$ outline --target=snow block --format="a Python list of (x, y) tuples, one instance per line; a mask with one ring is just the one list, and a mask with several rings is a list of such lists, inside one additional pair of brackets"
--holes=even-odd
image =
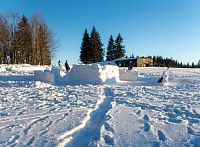
[(122, 69), (124, 70), (119, 70), (119, 76), (120, 80), (125, 81), (133, 81), (137, 79), (138, 77), (138, 71), (136, 70), (128, 70)]
[(37, 71), (39, 70), (35, 71), (34, 72), (34, 76), (33, 77), (34, 81), (40, 81), (49, 83), (54, 84), (55, 83), (55, 79), (53, 74), (52, 74), (50, 70), (45, 70), (44, 72), (41, 70)]
[(55, 78), (55, 84), (64, 84), (69, 83), (70, 79), (69, 80), (70, 76), (69, 72), (65, 72), (65, 70), (61, 67), (53, 67), (52, 70), (53, 71), (51, 71)]
[(0, 66), (0, 72), (5, 72), (7, 70), (5, 68)]
[(119, 81), (119, 71), (117, 66), (109, 65), (102, 66), (96, 63), (92, 64), (90, 64), (84, 65), (86, 64), (77, 65), (73, 65), (73, 66), (70, 72), (70, 79), (71, 83), (78, 84), (108, 84), (115, 83)]

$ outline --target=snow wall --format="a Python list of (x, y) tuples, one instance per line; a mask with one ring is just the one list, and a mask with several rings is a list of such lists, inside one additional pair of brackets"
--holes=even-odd
[(119, 82), (119, 70), (118, 66), (111, 65), (107, 65), (101, 66), (100, 64), (94, 63), (95, 64), (91, 64), (83, 65), (85, 64), (79, 65), (73, 65), (73, 66), (70, 72), (70, 79), (71, 83), (76, 84), (110, 84)]
[(43, 70), (45, 71), (40, 70), (36, 70), (35, 72), (34, 70), (34, 76), (33, 77), (34, 81), (40, 81), (49, 83), (54, 84), (55, 84), (55, 78), (54, 74), (52, 74), (50, 70)]
[(138, 72), (135, 68), (134, 70), (129, 70), (121, 69), (120, 68), (119, 73), (120, 77), (119, 75), (120, 80), (125, 81), (133, 81), (137, 79), (138, 77)]
[(70, 84), (68, 83), (75, 84), (114, 84), (120, 81), (120, 80), (125, 81), (130, 81), (137, 80), (138, 76), (138, 71), (134, 70), (128, 70), (120, 69), (120, 71), (118, 66), (109, 64), (105, 65), (101, 65), (97, 63), (93, 63), (95, 64), (86, 64), (88, 65), (83, 64), (73, 65), (73, 66), (70, 71), (71, 72), (66, 72), (63, 68), (59, 66), (57, 67), (52, 67), (51, 70), (38, 71), (34, 71), (34, 80), (36, 81), (40, 81), (49, 83), (54, 84)]
[(65, 72), (62, 68), (63, 67), (59, 67), (59, 66), (57, 67), (52, 67), (52, 69), (50, 70), (43, 70), (45, 71), (40, 70), (34, 71), (34, 75), (33, 79), (36, 81), (40, 81), (49, 83), (54, 84), (64, 84), (69, 83), (70, 79), (69, 80), (70, 75), (69, 77), (69, 72)]
[(67, 72), (66, 71), (63, 67), (59, 66), (57, 67), (53, 67), (51, 72), (54, 76), (54, 78), (55, 82), (53, 83), (60, 85), (61, 84), (65, 84), (70, 82), (70, 74), (71, 73)]

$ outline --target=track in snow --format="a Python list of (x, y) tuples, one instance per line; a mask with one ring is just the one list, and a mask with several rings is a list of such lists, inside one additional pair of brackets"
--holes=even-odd
[[(58, 146), (65, 146), (65, 145), (70, 147), (77, 146), (75, 147), (88, 146), (95, 146), (100, 138), (100, 131), (101, 127), (104, 123), (106, 118), (106, 114), (109, 110), (111, 107), (111, 103), (114, 97), (113, 98), (113, 93), (111, 88), (105, 88), (103, 94), (99, 96), (104, 99), (103, 100), (98, 106), (97, 104), (97, 108), (92, 111), (89, 115), (89, 118), (87, 122), (85, 122), (85, 126), (81, 129), (76, 132), (69, 137), (68, 135), (68, 139), (64, 139)], [(71, 141), (70, 139), (71, 136)]]

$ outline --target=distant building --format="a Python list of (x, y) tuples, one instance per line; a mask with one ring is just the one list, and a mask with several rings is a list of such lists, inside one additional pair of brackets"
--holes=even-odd
[(137, 58), (137, 67), (153, 67), (153, 59), (151, 58)]
[(137, 67), (153, 67), (153, 59), (151, 58), (147, 58), (142, 57), (138, 58), (123, 58), (115, 59), (114, 62), (120, 67), (130, 67), (128, 68)]

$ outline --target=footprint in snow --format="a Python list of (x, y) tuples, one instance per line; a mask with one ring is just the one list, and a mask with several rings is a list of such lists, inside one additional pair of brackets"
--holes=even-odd
[(186, 105), (188, 106), (186, 107), (190, 109), (192, 107), (190, 105)]
[(180, 112), (181, 111), (177, 108), (174, 108), (173, 111), (174, 113), (179, 114)]
[(137, 110), (136, 113), (137, 115), (141, 114), (141, 110)]
[(111, 119), (113, 117), (109, 115), (106, 115), (106, 119), (107, 121)]
[(26, 146), (30, 146), (33, 142), (35, 139), (35, 137), (33, 135), (28, 141), (26, 144)]
[(17, 115), (21, 115), (25, 112), (27, 111), (25, 110), (23, 110), (19, 112), (18, 111)]
[(19, 135), (15, 135), (13, 136), (9, 139), (8, 144), (9, 145), (15, 142), (20, 136)]
[(143, 110), (147, 109), (145, 107), (145, 106), (142, 105), (141, 108)]
[(104, 138), (106, 144), (109, 145), (114, 145), (114, 140), (111, 136), (107, 135), (105, 135)]
[(149, 123), (145, 122), (144, 125), (144, 131), (146, 131), (146, 132), (150, 130), (150, 126)]
[(69, 115), (68, 114), (68, 113), (64, 113), (64, 117)]
[(109, 123), (105, 122), (104, 126), (106, 131), (114, 132), (114, 130), (110, 125)]
[(160, 141), (165, 141), (166, 139), (166, 137), (164, 133), (160, 130), (158, 130), (158, 136)]
[(149, 121), (150, 120), (149, 116), (145, 114), (143, 118), (144, 120)]
[(192, 109), (192, 110), (194, 114), (198, 114), (196, 110), (194, 109)]
[(47, 133), (49, 131), (47, 130), (42, 130), (39, 134), (39, 136), (41, 136)]
[(194, 133), (193, 129), (189, 127), (187, 127), (187, 129), (188, 133), (193, 135)]

